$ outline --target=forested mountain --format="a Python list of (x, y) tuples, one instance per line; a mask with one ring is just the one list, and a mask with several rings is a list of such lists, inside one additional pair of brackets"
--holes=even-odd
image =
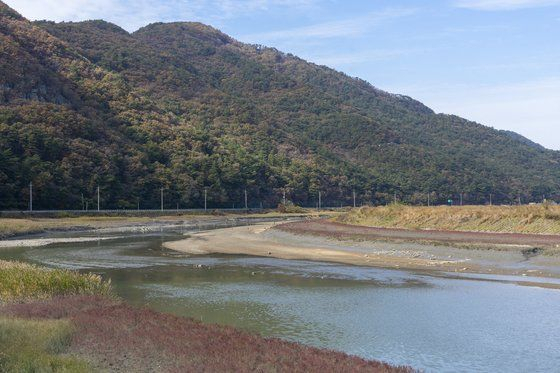
[(75, 23), (29, 22), (0, 1), (0, 209), (27, 208), (28, 182), (34, 182), (34, 207), (81, 209), (83, 200), (95, 201), (95, 189), (100, 185), (103, 208), (137, 208), (159, 207), (160, 188), (164, 188), (168, 207), (200, 207), (203, 190), (207, 186), (210, 206), (240, 206), (244, 188), (248, 191), (250, 205), (276, 206), (285, 189), (288, 198), (299, 204), (314, 205), (319, 189), (326, 204), (350, 203), (355, 189), (360, 203), (386, 203), (396, 193), (406, 201), (420, 201), (427, 191), (435, 192), (432, 198), (442, 201), (463, 191), (467, 202), (483, 202), (491, 192), (495, 201), (509, 202), (521, 196), (526, 201), (560, 197), (560, 153), (547, 150), (518, 135), (493, 129), (455, 116), (438, 114), (409, 97), (382, 92), (368, 83), (264, 46), (243, 44), (210, 27), (197, 23), (151, 24), (131, 34), (108, 22), (94, 21)]

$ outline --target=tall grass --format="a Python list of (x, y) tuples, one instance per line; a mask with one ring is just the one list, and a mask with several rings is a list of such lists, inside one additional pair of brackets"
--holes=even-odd
[(111, 286), (110, 281), (104, 281), (99, 275), (91, 274), (83, 274), (73, 271), (57, 269), (48, 269), (29, 264), (18, 262), (0, 261), (0, 301), (8, 301), (43, 298), (47, 298), (59, 295), (111, 295)]
[(560, 234), (560, 206), (540, 205), (518, 206), (456, 206), (418, 207), (399, 205), (391, 205), (383, 207), (364, 207), (352, 210), (348, 213), (336, 218), (337, 221), (348, 224), (379, 227), (396, 228), (451, 230), (512, 233), (551, 234)]
[(0, 372), (85, 372), (89, 370), (85, 363), (77, 359), (63, 355), (70, 343), (71, 336), (74, 330), (70, 322), (65, 320), (28, 320), (12, 318), (0, 318)]

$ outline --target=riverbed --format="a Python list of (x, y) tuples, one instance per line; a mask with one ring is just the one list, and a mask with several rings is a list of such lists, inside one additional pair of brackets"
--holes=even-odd
[[(112, 232), (81, 234), (87, 241), (56, 242), (44, 247), (22, 246), (0, 250), (0, 259), (17, 259), (49, 266), (97, 272), (111, 279), (118, 295), (133, 304), (213, 323), (232, 325), (253, 332), (397, 364), (404, 364), (428, 371), (476, 371), (497, 372), (555, 371), (560, 364), (560, 290), (517, 285), (517, 281), (542, 282), (543, 278), (457, 274), (453, 273), (406, 271), (307, 261), (233, 255), (189, 256), (163, 248), (164, 242), (182, 238), (187, 231), (175, 227), (149, 232)], [(77, 233), (60, 233), (49, 238), (77, 238)], [(546, 279), (553, 283), (560, 280)]]

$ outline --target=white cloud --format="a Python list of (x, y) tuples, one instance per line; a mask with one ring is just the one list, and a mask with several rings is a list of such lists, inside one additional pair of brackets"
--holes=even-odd
[(454, 3), (455, 6), (462, 8), (477, 10), (490, 11), (511, 10), (558, 5), (560, 4), (560, 0), (456, 0)]
[(415, 13), (415, 9), (405, 8), (398, 9), (387, 9), (379, 12), (375, 12), (359, 17), (355, 17), (347, 19), (321, 23), (313, 25), (263, 33), (243, 36), (244, 39), (265, 41), (272, 40), (304, 38), (317, 38), (322, 39), (327, 38), (357, 36), (362, 35), (381, 23), (390, 20), (407, 16)]
[(551, 149), (560, 150), (560, 96), (560, 77), (553, 77), (546, 79), (490, 86), (442, 86), (397, 88), (395, 92), (405, 93), (420, 100), (438, 112), (454, 114), (490, 126), (501, 129), (513, 130)]
[(4, 0), (7, 4), (15, 9), (27, 18), (32, 20), (75, 21), (94, 19), (103, 19), (115, 23), (129, 31), (133, 31), (152, 22), (165, 21), (202, 21), (208, 23), (218, 23), (222, 20), (228, 19), (252, 13), (268, 11), (276, 7), (289, 8), (295, 10), (309, 9), (320, 1), (318, 0), (159, 0), (19, 0)]
[(315, 63), (328, 66), (338, 68), (342, 66), (358, 64), (366, 62), (388, 60), (412, 54), (416, 50), (398, 49), (377, 49), (373, 50), (360, 51), (352, 53), (346, 53), (323, 55), (319, 55), (309, 58)]

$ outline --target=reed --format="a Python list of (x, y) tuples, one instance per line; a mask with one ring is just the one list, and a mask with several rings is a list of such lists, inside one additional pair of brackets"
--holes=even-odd
[(466, 231), (539, 234), (560, 234), (560, 206), (546, 205), (506, 206), (449, 206), (427, 207), (407, 206), (399, 204), (380, 207), (363, 207), (352, 210), (346, 214), (340, 216), (334, 219), (342, 223), (357, 225), (388, 228), (428, 229)]
[(60, 295), (96, 295), (111, 296), (111, 286), (110, 281), (104, 281), (99, 275), (93, 274), (81, 274), (74, 271), (59, 269), (49, 269), (26, 263), (2, 261), (0, 259), (0, 302), (16, 301), (30, 299), (42, 299)]

